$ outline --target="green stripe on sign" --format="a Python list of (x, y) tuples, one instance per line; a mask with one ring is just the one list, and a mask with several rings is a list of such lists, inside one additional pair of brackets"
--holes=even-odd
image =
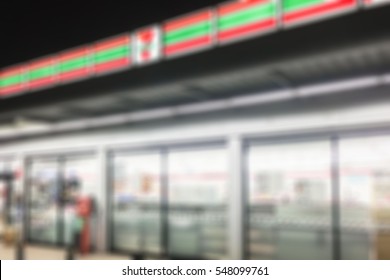
[(283, 0), (283, 5), (282, 5), (284, 10), (287, 11), (298, 10), (296, 9), (304, 8), (308, 6), (312, 6), (324, 3), (326, 3), (326, 1), (322, 0)]
[(267, 18), (275, 17), (276, 10), (274, 4), (270, 2), (270, 4), (259, 7), (230, 15), (224, 17), (219, 20), (219, 29), (222, 30), (233, 28), (233, 27), (245, 25), (249, 23)]
[(80, 57), (82, 58), (72, 59), (74, 60), (65, 61), (60, 64), (60, 71), (62, 72), (66, 72), (81, 68), (87, 67), (88, 65), (88, 64), (85, 57)]
[(16, 84), (22, 83), (23, 82), (22, 75), (13, 75), (15, 76), (10, 76), (6, 78), (1, 79), (0, 82), (0, 87), (5, 87), (10, 86)]
[(189, 26), (189, 27), (185, 28), (172, 32), (167, 33), (164, 39), (165, 44), (167, 45), (176, 44), (174, 43), (185, 41), (191, 39), (195, 37), (199, 37), (204, 35), (208, 35), (211, 29), (211, 23), (207, 21), (206, 21), (199, 24)]
[(115, 60), (121, 58), (126, 57), (131, 53), (131, 49), (127, 46), (123, 46), (103, 51), (96, 53), (94, 59), (95, 63), (101, 63), (106, 62), (111, 60)]
[(38, 79), (40, 78), (54, 75), (55, 73), (53, 66), (48, 66), (46, 67), (37, 69), (29, 72), (29, 79), (32, 80)]

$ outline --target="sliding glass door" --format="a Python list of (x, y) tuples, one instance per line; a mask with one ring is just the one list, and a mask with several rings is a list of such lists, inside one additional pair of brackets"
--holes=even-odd
[(112, 216), (111, 225), (111, 246), (114, 251), (124, 251), (134, 254), (163, 254), (173, 258), (225, 258), (227, 254), (227, 168), (226, 150), (221, 148), (195, 148), (176, 148), (156, 149), (152, 151), (145, 151), (115, 152), (110, 161), (111, 176), (110, 195), (110, 205)]
[[(97, 165), (93, 156), (75, 155), (64, 156), (42, 157), (31, 158), (28, 165), (27, 198), (27, 237), (29, 241), (54, 245), (67, 245), (71, 243), (72, 239), (72, 219), (76, 212), (76, 204), (77, 198), (81, 195), (87, 195), (97, 199), (100, 191), (96, 176), (97, 172)], [(97, 212), (91, 216), (91, 245), (94, 246), (96, 242), (97, 227), (96, 222)]]
[(119, 154), (113, 157), (113, 169), (112, 200), (111, 204), (113, 217), (112, 224), (112, 246), (114, 250), (130, 251), (134, 253), (161, 253), (161, 237), (162, 233), (161, 226), (161, 159), (159, 153)]
[(169, 152), (168, 157), (169, 211), (168, 215), (169, 219), (168, 234), (169, 254), (176, 257), (191, 258), (221, 259), (227, 257), (227, 196), (228, 192), (227, 159), (226, 150), (222, 148), (205, 148), (203, 149), (173, 150)]
[(266, 145), (256, 144), (251, 145), (248, 150), (248, 173), (247, 180), (248, 184), (247, 209), (248, 224), (247, 241), (247, 251), (249, 259), (279, 259), (283, 260), (298, 259), (332, 259), (332, 251), (331, 172), (330, 141), (310, 142)]
[(372, 137), (352, 139), (342, 139), (340, 142), (340, 198), (342, 259), (390, 259), (390, 136), (384, 137)]
[(59, 221), (60, 213), (59, 214), (60, 207), (60, 176), (59, 161), (56, 159), (38, 159), (31, 162), (30, 169), (29, 185), (28, 218), (28, 237), (30, 241), (54, 244), (58, 244), (59, 240), (59, 235), (60, 225)]

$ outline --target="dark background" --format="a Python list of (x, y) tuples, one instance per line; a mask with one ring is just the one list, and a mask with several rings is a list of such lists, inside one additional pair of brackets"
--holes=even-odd
[(71, 0), (33, 0), (29, 1), (7, 0), (0, 0), (0, 7), (1, 45), (0, 68), (60, 51), (124, 32), (131, 31), (142, 26), (166, 20), (170, 18), (225, 1), (221, 0), (155, 0), (99, 1)]

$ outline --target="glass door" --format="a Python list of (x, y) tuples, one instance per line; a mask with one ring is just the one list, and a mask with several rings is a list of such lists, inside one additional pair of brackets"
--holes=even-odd
[(59, 163), (58, 159), (35, 159), (30, 163), (29, 178), (28, 215), (28, 239), (33, 242), (39, 242), (53, 244), (58, 244), (60, 241), (59, 236), (60, 222), (59, 224), (60, 190), (60, 176)]
[(10, 193), (9, 192), (9, 185), (3, 176), (7, 173), (8, 173), (10, 169), (9, 166), (9, 162), (4, 160), (0, 160), (0, 175), (4, 178), (0, 178), (0, 234), (2, 233), (5, 227), (8, 222), (11, 222), (11, 201), (12, 197)]
[(390, 260), (390, 136), (384, 137), (371, 137), (356, 139), (345, 139), (340, 141), (339, 154), (340, 152), (340, 200), (342, 259), (375, 259)]
[(183, 258), (193, 258), (222, 259), (227, 257), (227, 199), (228, 189), (227, 166), (227, 159), (226, 150), (222, 148), (205, 148), (207, 149), (175, 150), (170, 151), (168, 155), (168, 184), (169, 194), (168, 199), (169, 203), (168, 222), (168, 252), (172, 257)]
[[(97, 166), (93, 156), (59, 156), (44, 159), (36, 158), (32, 159), (29, 169), (28, 200), (28, 239), (33, 242), (46, 243), (56, 245), (66, 245), (71, 244), (72, 238), (72, 219), (75, 214), (76, 199), (80, 195), (89, 195), (95, 198), (99, 196), (99, 191), (96, 179)], [(97, 229), (96, 215), (91, 216), (91, 244), (93, 247), (96, 243)]]
[(251, 145), (248, 150), (248, 169), (247, 180), (248, 184), (247, 211), (248, 218), (247, 251), (249, 259), (280, 259), (284, 260), (297, 259), (332, 259), (331, 188), (331, 175), (330, 142), (324, 141), (322, 142), (314, 142), (267, 145)]
[(118, 154), (113, 157), (112, 165), (113, 179), (111, 204), (113, 217), (112, 224), (112, 246), (114, 250), (125, 251), (139, 254), (150, 253), (154, 253), (158, 254), (162, 252), (161, 205), (161, 157), (159, 153), (149, 152), (139, 153)]
[(91, 246), (93, 248), (96, 246), (98, 230), (98, 219), (97, 221), (99, 210), (98, 198), (100, 195), (100, 191), (97, 179), (97, 162), (93, 156), (77, 155), (73, 156), (69, 156), (64, 159), (63, 178), (63, 187), (62, 192), (63, 202), (61, 206), (63, 231), (63, 240), (65, 244), (69, 244), (72, 240), (72, 230), (71, 226), (72, 218), (75, 214), (75, 206), (76, 198), (80, 195), (90, 196), (94, 201), (95, 205), (95, 212), (91, 215), (90, 220)]

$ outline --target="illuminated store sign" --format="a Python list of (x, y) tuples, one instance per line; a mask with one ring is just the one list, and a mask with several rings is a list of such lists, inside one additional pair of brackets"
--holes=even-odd
[(353, 11), (357, 11), (359, 4), (368, 8), (390, 3), (390, 0), (337, 0), (237, 0), (224, 3), (214, 8), (208, 8), (166, 21), (161, 26), (156, 24), (135, 31), (99, 41), (92, 44), (67, 51), (45, 58), (0, 70), (0, 96), (3, 97), (44, 88), (61, 83), (67, 83), (131, 68), (134, 65), (142, 66), (165, 59), (171, 58), (258, 36), (287, 27), (291, 27), (331, 17)]
[(140, 30), (136, 32), (135, 37), (135, 47), (136, 53), (135, 57), (137, 64), (143, 65), (158, 61), (161, 56), (161, 34), (160, 30), (158, 26), (150, 26), (152, 27), (147, 27)]
[(56, 61), (54, 57), (47, 57), (49, 58), (40, 59), (33, 62), (29, 65), (27, 73), (28, 81), (28, 87), (32, 90), (50, 86), (56, 83)]
[(5, 69), (3, 69), (0, 74), (0, 96), (4, 96), (22, 92), (25, 90), (24, 77), (24, 67), (22, 66), (14, 66), (16, 67), (12, 67)]
[(310, 21), (317, 20), (322, 18), (331, 16), (339, 14), (344, 12), (351, 11), (357, 8), (357, 0), (282, 0), (283, 14), (283, 24), (287, 26)]
[(255, 36), (275, 29), (277, 25), (277, 21), (276, 17), (277, 13), (276, 2), (273, 0), (251, 0), (253, 1), (241, 2), (234, 2), (222, 5), (218, 7), (218, 41), (222, 43), (228, 42)]
[(109, 72), (129, 67), (132, 63), (132, 55), (131, 40), (130, 35), (123, 35), (115, 38), (110, 39), (99, 42), (94, 45), (93, 50), (93, 56), (94, 72), (98, 74), (102, 73)]
[(213, 42), (213, 14), (211, 10), (208, 10), (199, 12), (172, 20), (166, 22), (163, 27), (164, 33), (164, 52), (165, 56), (169, 57), (192, 52), (210, 47)]
[(91, 75), (91, 61), (88, 47), (84, 47), (62, 53), (59, 57), (59, 78), (61, 82), (67, 82), (72, 80), (76, 80), (87, 77), (87, 76)]

